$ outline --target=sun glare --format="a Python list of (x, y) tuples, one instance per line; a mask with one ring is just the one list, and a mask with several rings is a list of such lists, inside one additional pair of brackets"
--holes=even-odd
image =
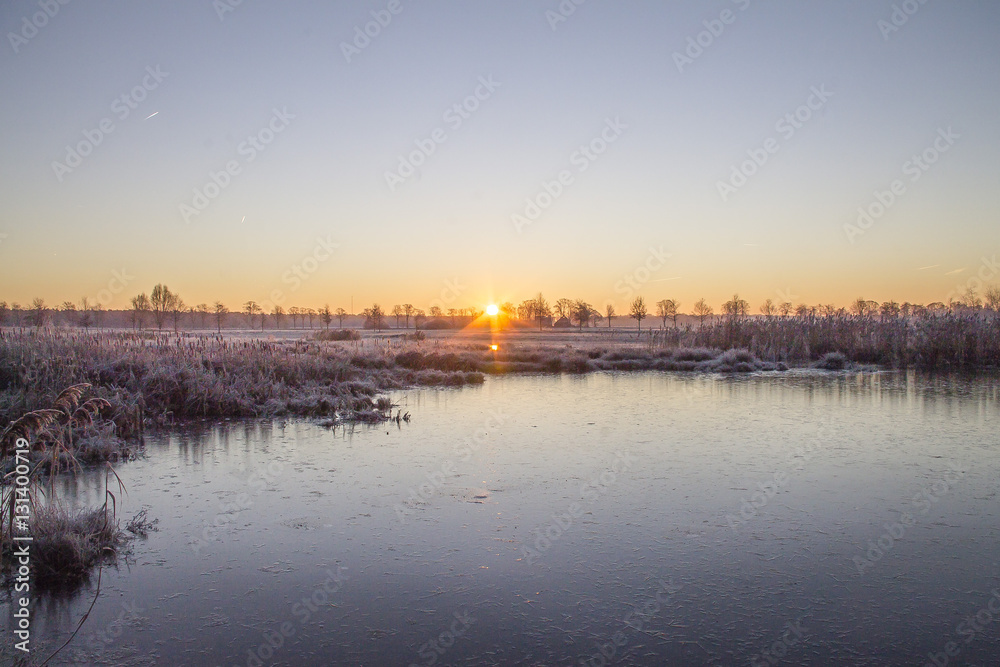
[(498, 306), (494, 304), (489, 304), (486, 309), (486, 313), (490, 316), (495, 316), (498, 314), (499, 310)]

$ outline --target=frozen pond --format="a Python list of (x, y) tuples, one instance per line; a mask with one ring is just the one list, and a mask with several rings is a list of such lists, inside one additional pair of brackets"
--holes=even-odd
[[(1000, 653), (1000, 381), (897, 373), (837, 374), (804, 372), (730, 377), (652, 373), (489, 378), (483, 387), (403, 392), (395, 397), (412, 422), (336, 432), (302, 421), (198, 425), (148, 440), (148, 458), (117, 467), (128, 488), (125, 516), (147, 506), (160, 529), (135, 546), (134, 563), (103, 573), (101, 597), (77, 638), (51, 664), (173, 665), (492, 664), (747, 664), (922, 664), (947, 658), (950, 664), (993, 664)], [(46, 654), (68, 638), (92, 600), (92, 586), (72, 599), (40, 601), (33, 626)], [(103, 501), (103, 474), (63, 483), (64, 495), (93, 506)]]

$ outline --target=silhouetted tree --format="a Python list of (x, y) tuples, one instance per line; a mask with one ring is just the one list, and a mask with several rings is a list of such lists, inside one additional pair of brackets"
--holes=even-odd
[(333, 318), (333, 315), (330, 308), (326, 303), (320, 312), (320, 317), (327, 330), (329, 330), (329, 326)]
[(657, 309), (657, 314), (662, 320), (662, 325), (665, 329), (667, 319), (673, 319), (676, 326), (676, 319), (678, 312), (678, 305), (676, 301), (672, 299), (664, 299), (656, 303)]
[(648, 313), (644, 300), (640, 295), (632, 301), (630, 308), (630, 317), (637, 320), (637, 331), (641, 331), (641, 323), (642, 319), (645, 319)]
[(202, 303), (195, 306), (194, 310), (198, 317), (200, 329), (205, 329), (206, 321), (207, 317), (209, 313), (209, 307), (206, 303)]
[(166, 285), (157, 283), (153, 289), (149, 298), (154, 320), (158, 330), (161, 331), (168, 312), (172, 309), (174, 297)]
[(701, 298), (694, 304), (693, 311), (694, 316), (698, 317), (699, 321), (699, 328), (703, 327), (705, 319), (713, 315), (713, 308), (706, 302), (704, 298)]
[(343, 321), (347, 314), (346, 310), (342, 307), (338, 307), (335, 312), (335, 314), (338, 320), (339, 329), (343, 329)]
[(759, 310), (766, 318), (770, 318), (776, 314), (777, 309), (772, 300), (773, 299), (768, 298), (760, 305)]
[(146, 315), (150, 312), (151, 307), (149, 298), (144, 292), (131, 299), (133, 324), (139, 331), (144, 327)]
[(375, 303), (372, 307), (365, 309), (364, 314), (366, 318), (366, 324), (370, 323), (371, 328), (376, 332), (381, 330), (383, 323), (384, 313), (379, 304)]
[(616, 313), (614, 305), (608, 302), (605, 307), (605, 313), (608, 324), (608, 328), (610, 329), (612, 323), (612, 319)]
[(216, 301), (213, 306), (213, 310), (218, 332), (221, 334), (221, 328), (224, 320), (229, 311), (227, 307), (220, 301)]
[(171, 294), (171, 297), (169, 306), (175, 333), (179, 332), (179, 323), (181, 317), (185, 311), (185, 305), (183, 300), (176, 294)]
[(574, 301), (571, 312), (572, 316), (579, 324), (581, 330), (585, 324), (589, 322), (591, 315), (594, 310), (592, 305), (581, 299)]
[(548, 303), (541, 292), (535, 297), (534, 315), (538, 320), (540, 332), (542, 329), (543, 321), (552, 315), (552, 312)]
[[(249, 326), (252, 330), (254, 328), (253, 319), (255, 315), (262, 312), (261, 307), (255, 301), (251, 300), (244, 303), (243, 307), (243, 311), (247, 316)], [(262, 332), (263, 330), (263, 321), (262, 323)]]

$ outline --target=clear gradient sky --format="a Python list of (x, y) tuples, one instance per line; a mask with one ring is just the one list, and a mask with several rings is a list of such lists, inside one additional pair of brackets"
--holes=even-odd
[[(685, 313), (700, 296), (716, 306), (737, 290), (755, 306), (765, 298), (842, 305), (856, 298), (921, 302), (942, 301), (1000, 250), (1000, 3), (993, 0), (651, 1), (571, 0), (545, 0), (306, 2), (152, 0), (144, 2), (9, 0), (0, 7), (0, 128), (0, 300), (26, 302), (39, 295), (51, 304), (117, 290), (109, 308), (127, 308), (128, 298), (163, 281), (191, 304), (222, 300), (233, 309), (248, 298), (267, 303), (278, 289), (284, 307), (409, 302), (425, 308), (457, 279), (456, 307), (527, 298), (537, 293), (626, 306), (626, 275), (646, 299), (678, 298)], [(435, 148), (411, 176), (386, 179), (418, 143)], [(892, 204), (860, 234), (851, 232), (860, 208), (879, 203), (875, 191)], [(209, 201), (196, 198), (229, 163), (236, 171)], [(744, 182), (732, 174), (753, 153), (762, 162)], [(385, 23), (367, 43), (355, 36), (377, 17)], [(526, 199), (549, 205), (535, 217)], [(934, 164), (908, 163), (926, 150)], [(578, 152), (593, 140), (600, 156)], [(83, 141), (84, 157), (66, 155)], [(652, 262), (650, 248), (670, 258)], [(517, 227), (515, 214), (535, 219)]]

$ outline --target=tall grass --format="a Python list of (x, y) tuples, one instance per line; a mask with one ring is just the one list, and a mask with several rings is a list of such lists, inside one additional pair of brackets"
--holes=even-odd
[(109, 403), (104, 415), (117, 426), (119, 435), (127, 440), (140, 435), (144, 422), (167, 423), (179, 419), (201, 417), (250, 417), (288, 414), (326, 416), (343, 421), (371, 421), (378, 394), (412, 385), (481, 383), (482, 377), (441, 369), (448, 377), (429, 376), (398, 366), (390, 349), (358, 350), (356, 344), (306, 340), (281, 341), (229, 340), (216, 337), (179, 338), (128, 333), (70, 333), (7, 330), (0, 332), (0, 419), (4, 423), (30, 411), (46, 407), (65, 386), (81, 383), (93, 384), (95, 395)]
[[(62, 505), (56, 498), (53, 487), (55, 473), (65, 469), (75, 473), (81, 468), (76, 456), (81, 440), (74, 437), (86, 433), (109, 403), (101, 398), (85, 398), (91, 385), (83, 383), (73, 385), (61, 391), (48, 407), (28, 412), (10, 423), (0, 434), (0, 463), (12, 470), (4, 475), (0, 495), (0, 551), (3, 565), (0, 572), (4, 585), (11, 585), (15, 565), (14, 552), (17, 533), (31, 535), (31, 575), (35, 587), (42, 588), (79, 585), (97, 563), (117, 560), (119, 548), (126, 542), (117, 518), (117, 498), (108, 486), (110, 476), (114, 475), (123, 491), (120, 480), (109, 466), (105, 479), (105, 502), (101, 508), (72, 510)], [(26, 455), (14, 452), (18, 441), (29, 443), (30, 451)], [(42, 476), (48, 472), (49, 493), (43, 491)], [(25, 479), (15, 488), (12, 481)]]
[(787, 317), (730, 318), (704, 327), (662, 331), (654, 334), (656, 345), (663, 347), (690, 347), (701, 346), (723, 349), (744, 348), (760, 358), (773, 361), (800, 362), (817, 361), (830, 352), (841, 352), (849, 361), (893, 367), (910, 367), (928, 369), (1000, 367), (1000, 317), (991, 312), (939, 312), (928, 311), (915, 316), (814, 315)]

